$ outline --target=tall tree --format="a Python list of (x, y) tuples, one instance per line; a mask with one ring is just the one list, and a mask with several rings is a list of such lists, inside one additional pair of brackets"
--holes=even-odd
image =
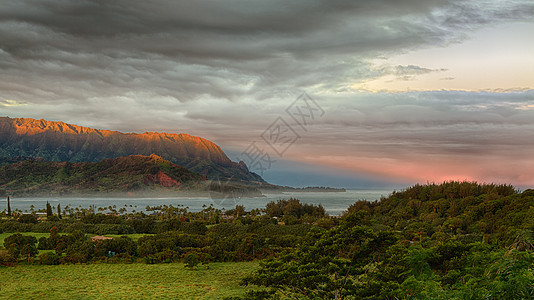
[(49, 218), (53, 216), (53, 214), (51, 206), (47, 200), (46, 208), (47, 218)]
[(7, 210), (8, 210), (7, 212), (8, 216), (11, 216), (11, 211), (10, 202), (10, 198), (8, 195), (7, 200)]
[(29, 262), (31, 257), (35, 257), (38, 252), (35, 246), (37, 239), (33, 236), (24, 236), (19, 233), (11, 235), (4, 240), (4, 246), (8, 252), (9, 255), (16, 261), (22, 255), (26, 256)]
[(58, 218), (62, 219), (60, 218), (62, 218), (61, 213), (61, 208), (59, 202), (57, 208), (57, 212)]

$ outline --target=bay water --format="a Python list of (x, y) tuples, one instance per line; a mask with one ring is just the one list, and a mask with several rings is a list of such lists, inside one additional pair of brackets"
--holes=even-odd
[[(247, 211), (254, 209), (263, 209), (268, 202), (283, 199), (295, 198), (304, 203), (323, 206), (328, 214), (333, 215), (339, 215), (346, 211), (349, 206), (358, 200), (374, 201), (391, 194), (393, 190), (348, 190), (345, 192), (288, 192), (273, 194), (264, 194), (264, 197), (247, 198), (249, 197), (237, 198), (229, 197), (222, 199), (207, 197), (148, 197), (144, 198), (124, 197), (55, 197), (23, 198), (11, 197), (11, 210), (17, 209), (23, 212), (29, 212), (32, 204), (35, 210), (46, 208), (47, 200), (55, 209), (59, 203), (63, 209), (67, 207), (76, 208), (88, 208), (91, 206), (106, 208), (111, 206), (118, 210), (124, 208), (129, 212), (135, 211), (139, 212), (142, 211), (146, 212), (146, 206), (172, 205), (175, 207), (187, 207), (189, 211), (195, 212), (200, 211), (205, 207), (212, 205), (217, 209), (231, 209), (238, 205), (243, 205)], [(7, 209), (7, 198), (0, 200), (0, 211)]]

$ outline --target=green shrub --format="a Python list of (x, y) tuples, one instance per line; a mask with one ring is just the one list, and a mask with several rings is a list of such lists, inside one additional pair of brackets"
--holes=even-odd
[(200, 259), (198, 255), (194, 253), (189, 253), (185, 255), (184, 261), (185, 267), (192, 269), (197, 266), (200, 262)]
[(60, 260), (60, 256), (52, 252), (44, 252), (38, 256), (39, 258), (39, 263), (43, 265), (58, 265)]

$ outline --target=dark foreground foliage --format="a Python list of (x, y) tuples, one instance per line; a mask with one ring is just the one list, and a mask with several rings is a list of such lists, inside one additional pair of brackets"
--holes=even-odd
[(443, 184), (417, 185), (373, 203), (359, 201), (350, 207), (339, 225), (327, 231), (310, 231), (303, 243), (289, 253), (265, 260), (258, 271), (243, 280), (243, 284), (255, 284), (271, 288), (271, 299), (282, 297), (312, 299), (534, 299), (534, 191), (528, 190), (520, 193), (509, 185), (481, 185), (470, 182), (447, 182)]

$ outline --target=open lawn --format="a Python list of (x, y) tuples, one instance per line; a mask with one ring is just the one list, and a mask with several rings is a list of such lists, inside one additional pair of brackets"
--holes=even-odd
[(0, 299), (148, 299), (221, 299), (228, 296), (240, 296), (252, 287), (239, 287), (239, 281), (258, 267), (258, 262), (233, 262), (229, 263), (211, 263), (208, 268), (200, 266), (193, 270), (188, 269), (181, 263), (147, 265), (139, 263), (129, 264), (100, 264), (47, 266), (35, 265), (19, 265), (15, 267), (0, 267)]

